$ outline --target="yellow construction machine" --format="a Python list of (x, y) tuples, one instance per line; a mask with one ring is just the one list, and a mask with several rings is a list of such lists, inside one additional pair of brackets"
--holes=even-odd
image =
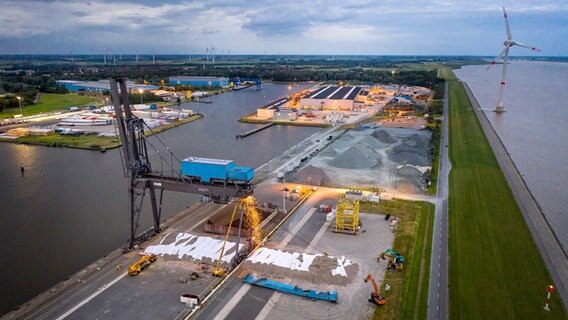
[(157, 260), (157, 257), (154, 255), (143, 255), (142, 257), (128, 268), (128, 274), (132, 276), (136, 276), (151, 264)]

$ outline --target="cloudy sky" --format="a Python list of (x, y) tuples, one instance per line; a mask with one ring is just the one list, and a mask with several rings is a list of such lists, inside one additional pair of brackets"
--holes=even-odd
[[(211, 0), (205, 1), (157, 0), (0, 0), (0, 54), (48, 53), (65, 54), (73, 53), (94, 54), (101, 53), (108, 48), (117, 53), (151, 53), (153, 49), (159, 54), (173, 53), (177, 54), (204, 53), (206, 47), (214, 47), (217, 53), (297, 54), (434, 55), (495, 55), (500, 51), (505, 35), (501, 6), (506, 6), (514, 39), (543, 49), (542, 56), (568, 56), (568, 0), (504, 0), (497, 2), (490, 0), (417, 0), (413, 1), (395, 0), (255, 0)], [(512, 55), (532, 55), (530, 51), (520, 48), (513, 48)]]

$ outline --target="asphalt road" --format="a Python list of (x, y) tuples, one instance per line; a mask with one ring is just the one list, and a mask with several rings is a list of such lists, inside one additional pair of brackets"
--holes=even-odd
[(505, 147), (493, 128), (467, 84), (463, 83), (464, 87), (482, 127), (508, 183), (530, 231), (543, 259), (554, 282), (558, 293), (563, 301), (564, 306), (568, 306), (568, 257), (566, 252), (564, 251), (541, 210), (514, 163)]
[(446, 82), (444, 101), (443, 107), (442, 138), (440, 149), (440, 156), (438, 176), (437, 195), (437, 199), (433, 231), (432, 243), (428, 306), (428, 319), (432, 320), (437, 319), (448, 319), (448, 197), (449, 193), (448, 186), (448, 179), (451, 166), (448, 155), (449, 143), (449, 132), (448, 128), (449, 124), (448, 99), (448, 83)]
[(55, 298), (50, 300), (40, 307), (37, 308), (32, 312), (23, 316), (21, 319), (62, 319), (70, 314), (90, 298), (94, 297), (97, 293), (101, 293), (108, 288), (110, 283), (122, 277), (126, 274), (126, 269), (121, 269), (122, 272), (117, 271), (116, 267), (119, 263), (123, 266), (128, 266), (140, 258), (137, 255), (132, 254), (121, 256), (97, 270), (95, 273), (84, 279), (77, 279), (78, 285), (72, 287), (63, 293), (58, 294)]

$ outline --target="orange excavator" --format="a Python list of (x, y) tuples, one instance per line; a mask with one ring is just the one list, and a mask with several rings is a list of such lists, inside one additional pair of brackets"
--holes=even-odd
[(366, 283), (370, 280), (372, 284), (375, 291), (371, 293), (371, 298), (367, 300), (379, 306), (386, 304), (386, 299), (384, 296), (380, 296), (379, 293), (378, 287), (371, 274), (369, 274), (364, 280), (365, 284)]

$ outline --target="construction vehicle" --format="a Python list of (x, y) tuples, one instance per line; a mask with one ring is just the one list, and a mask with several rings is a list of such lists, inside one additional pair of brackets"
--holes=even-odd
[(405, 259), (403, 255), (400, 254), (391, 248), (387, 249), (381, 253), (377, 259), (377, 261), (384, 260), (388, 258), (389, 262), (388, 267), (389, 269), (398, 270), (402, 270), (403, 268), (403, 264)]
[(384, 296), (380, 296), (379, 293), (378, 287), (371, 274), (367, 274), (369, 275), (364, 279), (365, 284), (366, 283), (370, 280), (373, 286), (374, 292), (371, 292), (371, 298), (367, 300), (379, 306), (386, 304), (386, 299)]
[(157, 260), (157, 257), (154, 255), (144, 255), (137, 261), (129, 267), (128, 272), (129, 275), (134, 276), (138, 275), (143, 270), (149, 266), (149, 265)]

